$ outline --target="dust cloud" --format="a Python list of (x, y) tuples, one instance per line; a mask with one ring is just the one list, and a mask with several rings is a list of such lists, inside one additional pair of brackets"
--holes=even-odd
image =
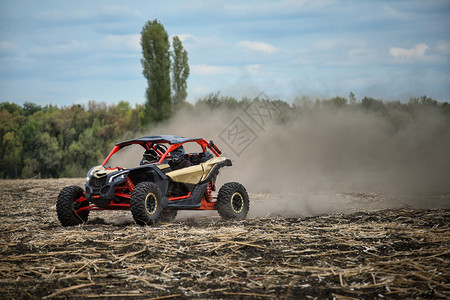
[[(222, 170), (218, 180), (218, 186), (228, 181), (240, 181), (254, 197), (263, 200), (260, 205), (251, 209), (253, 215), (314, 215), (319, 213), (344, 212), (354, 207), (359, 200), (359, 208), (382, 202), (379, 208), (398, 205), (409, 205), (432, 208), (433, 204), (427, 204), (427, 196), (450, 192), (450, 127), (448, 121), (438, 111), (419, 111), (413, 116), (395, 111), (389, 116), (353, 109), (323, 109), (308, 110), (293, 116), (289, 114), (280, 119), (268, 116), (258, 119), (247, 110), (209, 109), (178, 112), (171, 120), (147, 131), (146, 134), (171, 134), (189, 137), (200, 137), (213, 140), (233, 162), (233, 166)], [(366, 201), (374, 195), (379, 195), (371, 200), (377, 201)], [(242, 137), (236, 137), (235, 133), (241, 133)]]

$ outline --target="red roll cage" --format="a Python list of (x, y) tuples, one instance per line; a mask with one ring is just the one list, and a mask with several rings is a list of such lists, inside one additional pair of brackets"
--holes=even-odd
[[(154, 149), (160, 156), (157, 163), (162, 163), (167, 156), (174, 150), (184, 144), (191, 142), (195, 142), (201, 146), (203, 152), (207, 152), (207, 148), (211, 150), (217, 157), (220, 157), (221, 152), (212, 140), (209, 142), (202, 138), (194, 139), (188, 139), (170, 136), (168, 137), (173, 137), (173, 139), (165, 138), (159, 138), (151, 137), (146, 137), (128, 141), (117, 143), (105, 159), (101, 165), (105, 166), (111, 157), (120, 150), (128, 145), (137, 144), (141, 145), (146, 150)], [(169, 147), (163, 152), (156, 146), (160, 144), (169, 144)]]

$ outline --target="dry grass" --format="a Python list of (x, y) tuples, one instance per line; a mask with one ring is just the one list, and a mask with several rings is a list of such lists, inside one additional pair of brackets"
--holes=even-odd
[(173, 223), (150, 227), (141, 227), (132, 223), (126, 212), (101, 212), (122, 221), (113, 224), (91, 212), (91, 221), (82, 226), (66, 228), (60, 226), (55, 215), (55, 197), (63, 186), (83, 182), (68, 179), (60, 180), (0, 181), (1, 194), (0, 209), (0, 299), (113, 298), (117, 299), (134, 298), (159, 299), (182, 298), (232, 298), (255, 299), (333, 298), (341, 299), (376, 298), (450, 298), (450, 210), (429, 210), (395, 209), (347, 214), (332, 214), (303, 218), (253, 218), (237, 222), (226, 222), (215, 216), (178, 219)]

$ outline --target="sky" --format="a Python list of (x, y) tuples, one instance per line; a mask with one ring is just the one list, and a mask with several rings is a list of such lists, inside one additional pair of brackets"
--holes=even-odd
[(450, 0), (440, 0), (342, 1), (338, 0), (222, 1), (163, 1), (141, 0), (120, 1), (108, 0), (68, 1), (0, 0), (0, 102), (6, 101), (22, 104), (27, 101), (41, 105), (52, 104), (63, 106), (86, 103), (91, 100), (113, 104), (123, 100), (137, 105), (145, 102), (146, 79), (142, 76), (140, 33), (146, 22), (156, 19), (164, 26), (171, 40), (176, 35), (181, 39), (188, 54), (191, 73), (188, 82), (188, 101), (192, 103), (208, 94), (218, 92), (223, 96), (254, 98), (263, 91), (268, 97), (292, 102), (296, 97), (327, 98), (338, 96), (347, 97), (352, 91), (359, 100), (365, 96), (387, 100), (408, 101), (409, 97), (426, 95), (440, 101), (450, 101)]

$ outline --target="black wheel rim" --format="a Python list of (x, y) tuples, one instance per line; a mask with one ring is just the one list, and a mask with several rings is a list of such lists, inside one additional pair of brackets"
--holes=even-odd
[(238, 192), (236, 192), (232, 195), (231, 200), (231, 206), (234, 212), (237, 214), (241, 213), (244, 208), (244, 201), (243, 196)]
[(155, 213), (157, 209), (157, 205), (158, 206), (155, 194), (151, 193), (148, 193), (145, 199), (145, 208), (148, 214), (151, 215)]

